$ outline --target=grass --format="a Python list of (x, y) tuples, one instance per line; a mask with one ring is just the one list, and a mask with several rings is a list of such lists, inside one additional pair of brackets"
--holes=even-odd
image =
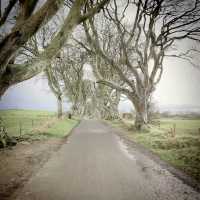
[[(192, 176), (200, 182), (200, 135), (199, 131), (200, 125), (200, 119), (163, 118), (160, 118), (160, 126), (150, 125), (149, 131), (144, 133), (140, 132), (132, 131), (131, 128), (133, 126), (133, 122), (129, 121), (118, 122), (116, 121), (111, 123), (115, 127), (120, 127), (124, 129), (125, 134), (132, 140), (143, 145), (144, 146), (160, 156), (160, 158), (168, 162), (174, 166), (182, 170)], [(175, 126), (176, 128), (175, 134), (171, 134), (171, 129)]]
[(59, 121), (56, 117), (56, 113), (54, 112), (43, 111), (23, 110), (3, 110), (1, 111), (0, 112), (0, 117), (3, 119), (3, 123), (5, 126), (9, 136), (20, 136), (20, 134), (23, 138), (32, 139), (45, 139), (50, 137), (54, 137), (59, 138), (66, 136), (71, 130), (78, 122), (78, 120), (72, 119), (59, 119)]
[(62, 119), (64, 120), (59, 121), (54, 125), (46, 130), (41, 134), (51, 137), (64, 137), (69, 134), (73, 127), (75, 127), (77, 124), (77, 120), (73, 119)]
[(0, 116), (3, 120), (3, 124), (5, 125), (7, 131), (10, 136), (19, 136), (20, 134), (23, 135), (28, 133), (33, 129), (40, 126), (46, 121), (56, 116), (54, 112), (43, 111), (27, 110), (1, 110), (0, 112)]

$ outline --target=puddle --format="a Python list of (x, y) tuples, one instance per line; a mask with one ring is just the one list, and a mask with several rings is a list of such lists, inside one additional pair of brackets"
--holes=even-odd
[(133, 154), (131, 154), (128, 150), (128, 146), (119, 138), (118, 137), (118, 142), (120, 149), (125, 155), (127, 157), (132, 160), (136, 161), (136, 159)]

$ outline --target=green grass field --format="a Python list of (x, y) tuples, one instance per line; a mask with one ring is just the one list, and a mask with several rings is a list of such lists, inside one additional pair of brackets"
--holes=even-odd
[(51, 137), (51, 136), (56, 137), (63, 137), (67, 135), (72, 129), (72, 128), (76, 126), (78, 121), (74, 119), (64, 119), (60, 121), (59, 121), (53, 126), (49, 128), (43, 132), (41, 133), (44, 135)]
[[(170, 163), (176, 167), (184, 171), (200, 181), (200, 135), (199, 131), (200, 125), (200, 119), (163, 118), (160, 121), (160, 125), (150, 125), (150, 128), (148, 132), (140, 132), (132, 131), (131, 128), (133, 126), (133, 122), (129, 121), (117, 122), (111, 123), (116, 127), (120, 127), (126, 130), (125, 132), (130, 139), (141, 144), (152, 151), (160, 156), (160, 158)], [(175, 133), (172, 134), (171, 129), (175, 128)]]
[(1, 110), (0, 112), (0, 116), (3, 120), (3, 123), (9, 136), (26, 136), (31, 135), (32, 137), (40, 139), (40, 138), (55, 137), (63, 137), (68, 134), (73, 127), (78, 123), (78, 120), (74, 120), (64, 119), (58, 120), (56, 117), (56, 113), (54, 112), (43, 111), (23, 110)]
[(28, 133), (33, 129), (40, 126), (43, 123), (49, 119), (55, 117), (55, 113), (53, 112), (43, 111), (23, 110), (1, 110), (0, 112), (0, 116), (3, 120), (3, 124), (5, 125), (7, 131), (10, 136), (19, 136), (21, 131), (21, 135), (27, 134)]

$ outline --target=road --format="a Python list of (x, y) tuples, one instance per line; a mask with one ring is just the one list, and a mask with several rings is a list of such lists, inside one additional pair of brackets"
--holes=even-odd
[(200, 200), (200, 194), (194, 191), (191, 187), (184, 184), (177, 178), (150, 158), (140, 152), (136, 149), (132, 149), (131, 154), (125, 143), (115, 134), (111, 128), (96, 120), (83, 120), (77, 128), (75, 128), (72, 134), (61, 148), (43, 167), (36, 175), (29, 180), (25, 187), (19, 190), (13, 195), (12, 199), (23, 200)]

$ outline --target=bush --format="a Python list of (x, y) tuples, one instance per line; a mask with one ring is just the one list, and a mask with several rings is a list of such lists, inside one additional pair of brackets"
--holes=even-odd
[(2, 121), (2, 119), (0, 119), (0, 148), (5, 148), (7, 146), (13, 146), (17, 144), (17, 143), (16, 139), (8, 136)]

